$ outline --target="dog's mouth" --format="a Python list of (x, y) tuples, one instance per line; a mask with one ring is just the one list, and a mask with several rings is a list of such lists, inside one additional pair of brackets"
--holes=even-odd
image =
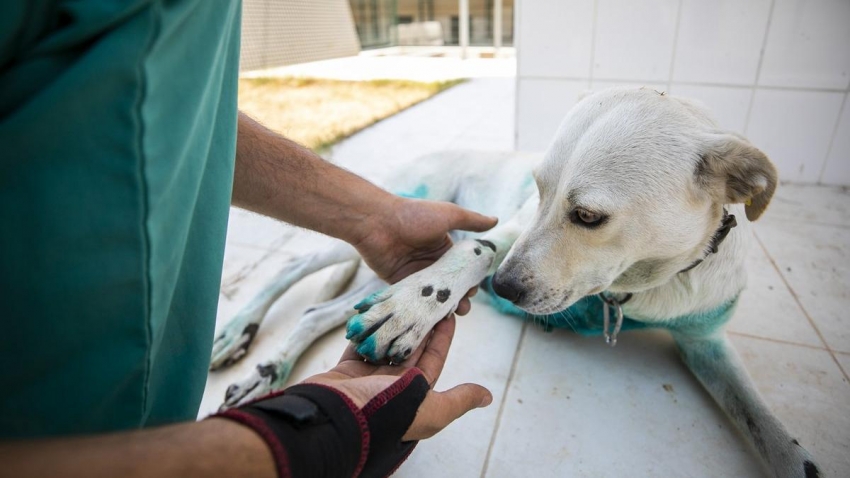
[(517, 307), (530, 314), (535, 315), (546, 315), (558, 313), (566, 309), (575, 302), (571, 293), (560, 295), (560, 298), (556, 301), (539, 300), (526, 304), (517, 304)]

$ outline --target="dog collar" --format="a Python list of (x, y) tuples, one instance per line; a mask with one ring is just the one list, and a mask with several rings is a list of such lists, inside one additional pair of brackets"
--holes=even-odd
[[(618, 299), (603, 292), (596, 295), (603, 303), (603, 334), (607, 345), (616, 346), (617, 340), (617, 336), (622, 327), (624, 316), (622, 306), (633, 297), (631, 293), (626, 294), (623, 299)], [(725, 240), (731, 229), (738, 225), (735, 216), (731, 214), (723, 207), (723, 215), (720, 226), (711, 237), (708, 244), (706, 255), (678, 273), (687, 272), (702, 263), (710, 254), (714, 254), (718, 252), (720, 244)], [(613, 329), (611, 329), (610, 320), (611, 308), (615, 313), (615, 321)]]
[(680, 273), (686, 272), (701, 264), (710, 254), (714, 254), (718, 252), (719, 245), (725, 240), (731, 229), (737, 226), (735, 215), (729, 214), (725, 207), (723, 210), (723, 215), (720, 226), (711, 237), (708, 246), (706, 255), (702, 258), (697, 260), (687, 267), (679, 272)]

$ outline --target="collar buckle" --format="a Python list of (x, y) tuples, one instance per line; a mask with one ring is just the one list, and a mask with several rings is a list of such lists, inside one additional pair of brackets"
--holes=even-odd
[[(622, 326), (624, 317), (622, 305), (632, 298), (632, 293), (627, 294), (620, 302), (612, 296), (606, 296), (604, 292), (597, 295), (603, 303), (603, 333), (606, 344), (612, 347), (616, 346), (617, 342), (617, 338)], [(610, 325), (610, 309), (614, 308), (616, 315), (616, 319), (613, 330), (609, 333)]]

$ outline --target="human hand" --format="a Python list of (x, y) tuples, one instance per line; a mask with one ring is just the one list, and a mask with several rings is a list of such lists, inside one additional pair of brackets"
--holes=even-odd
[(488, 406), (492, 401), (492, 394), (481, 385), (470, 383), (461, 384), (443, 392), (434, 391), (433, 387), (442, 371), (454, 333), (456, 321), (454, 315), (450, 315), (435, 326), (430, 337), (400, 365), (380, 365), (364, 362), (351, 345), (346, 349), (337, 366), (327, 372), (310, 377), (304, 382), (320, 384), (336, 389), (350, 398), (361, 409), (374, 397), (386, 389), (414, 367), (421, 371), (431, 388), (418, 410), (414, 420), (403, 437), (403, 441), (418, 440), (431, 437), (461, 416), (473, 409)]
[[(368, 265), (383, 279), (390, 283), (394, 283), (430, 265), (442, 256), (453, 244), (447, 232), (454, 230), (463, 230), (481, 232), (488, 230), (495, 226), (498, 220), (464, 209), (452, 203), (410, 199), (392, 196), (382, 209), (386, 213), (373, 216), (371, 221), (365, 221), (363, 228), (358, 235), (360, 239), (353, 244)], [(456, 311), (457, 315), (464, 315), (471, 309), (468, 298), (475, 294), (474, 288), (459, 304)]]

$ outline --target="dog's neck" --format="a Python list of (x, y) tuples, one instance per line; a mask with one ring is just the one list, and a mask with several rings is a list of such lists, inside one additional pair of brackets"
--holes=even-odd
[[(660, 321), (714, 309), (736, 297), (746, 284), (746, 272), (744, 268), (744, 258), (752, 236), (751, 227), (741, 205), (726, 205), (729, 216), (735, 215), (738, 227), (731, 228), (729, 219), (724, 215), (724, 222), (709, 242), (709, 252), (704, 259), (676, 274), (667, 282), (655, 288), (634, 293), (633, 298), (623, 306), (627, 315), (636, 319), (649, 322)], [(711, 248), (712, 245), (718, 246), (723, 241), (722, 247)]]
[(707, 257), (718, 252), (720, 244), (725, 240), (731, 229), (737, 226), (736, 216), (733, 214), (729, 214), (727, 208), (723, 207), (723, 215), (719, 226), (709, 240), (705, 255), (703, 258), (698, 259), (678, 273), (683, 273), (687, 272), (701, 264)]

